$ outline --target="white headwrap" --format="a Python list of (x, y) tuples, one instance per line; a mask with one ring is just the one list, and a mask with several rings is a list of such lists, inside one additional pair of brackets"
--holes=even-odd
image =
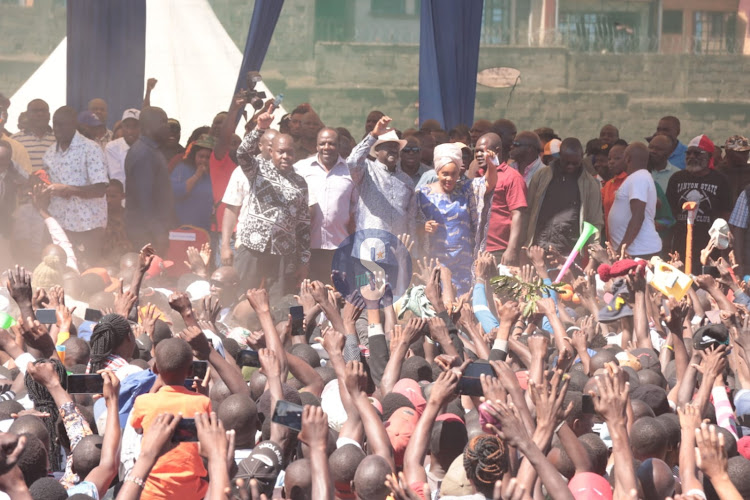
[(462, 151), (461, 146), (454, 143), (445, 143), (435, 147), (434, 149), (433, 164), (435, 172), (439, 172), (442, 168), (450, 163), (454, 163), (459, 169), (463, 166)]

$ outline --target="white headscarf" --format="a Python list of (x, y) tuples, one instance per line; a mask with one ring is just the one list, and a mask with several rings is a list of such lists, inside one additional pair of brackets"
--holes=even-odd
[(461, 147), (457, 144), (453, 143), (445, 143), (435, 147), (434, 149), (433, 164), (435, 172), (439, 172), (442, 168), (450, 163), (454, 163), (459, 169), (463, 166), (462, 151)]

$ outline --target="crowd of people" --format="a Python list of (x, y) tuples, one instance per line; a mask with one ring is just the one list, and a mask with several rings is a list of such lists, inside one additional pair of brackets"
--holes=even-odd
[[(7, 121), (8, 100), (0, 95), (0, 263), (4, 287), (0, 298), (0, 498), (23, 499), (415, 499), (750, 499), (750, 259), (748, 138), (735, 134), (719, 146), (704, 134), (682, 143), (679, 118), (664, 116), (646, 140), (625, 140), (614, 125), (604, 124), (597, 139), (561, 138), (550, 127), (519, 131), (509, 118), (444, 128), (434, 119), (412, 129), (372, 110), (360, 131), (327, 126), (308, 103), (280, 117), (271, 100), (248, 117), (245, 92), (182, 143), (180, 123), (151, 102), (157, 82), (150, 78), (142, 109), (128, 109), (110, 131), (106, 100), (94, 98), (83, 111), (64, 106), (53, 112), (42, 98), (29, 102), (13, 134)], [(234, 134), (244, 116), (244, 138)]]

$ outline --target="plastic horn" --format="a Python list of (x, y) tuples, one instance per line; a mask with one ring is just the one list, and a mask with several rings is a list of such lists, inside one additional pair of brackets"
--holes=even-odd
[(693, 227), (697, 211), (697, 202), (693, 201), (689, 201), (682, 204), (682, 209), (688, 212), (687, 217), (687, 231), (686, 240), (685, 263), (685, 271), (688, 275), (692, 274), (692, 251)]
[(574, 247), (563, 266), (560, 270), (554, 283), (559, 283), (574, 261), (583, 247), (584, 247), (592, 235), (598, 231), (594, 225), (584, 221), (583, 224), (583, 229)]

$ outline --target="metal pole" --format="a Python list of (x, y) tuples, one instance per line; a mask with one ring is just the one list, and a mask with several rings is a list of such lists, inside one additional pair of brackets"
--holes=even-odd
[(657, 41), (656, 52), (661, 54), (661, 45), (663, 17), (663, 0), (657, 0), (657, 30), (656, 28)]

